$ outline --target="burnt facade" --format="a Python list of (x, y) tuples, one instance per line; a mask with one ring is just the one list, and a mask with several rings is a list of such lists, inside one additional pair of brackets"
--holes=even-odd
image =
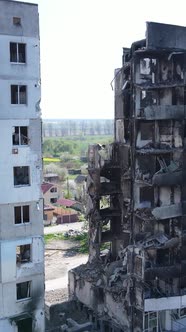
[[(87, 182), (88, 197), (87, 210), (89, 221), (89, 262), (71, 271), (69, 275), (69, 289), (71, 297), (77, 299), (93, 311), (95, 317), (107, 323), (102, 331), (156, 332), (161, 331), (186, 331), (186, 163), (186, 51), (186, 27), (147, 22), (146, 39), (133, 43), (131, 48), (123, 48), (123, 66), (115, 71), (115, 143), (105, 147), (97, 145), (89, 146), (89, 174)], [(109, 251), (101, 250), (109, 246)]]

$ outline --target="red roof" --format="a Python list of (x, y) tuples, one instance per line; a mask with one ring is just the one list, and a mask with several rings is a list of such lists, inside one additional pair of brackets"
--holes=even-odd
[(52, 206), (48, 205), (44, 205), (44, 211), (49, 211), (54, 210), (56, 209)]
[(45, 183), (42, 184), (41, 187), (43, 194), (44, 194), (50, 189), (54, 186), (56, 186), (54, 184), (45, 182)]
[(78, 202), (75, 201), (63, 198), (62, 198), (58, 200), (57, 203), (59, 205), (65, 206), (66, 207), (70, 207), (76, 204)]

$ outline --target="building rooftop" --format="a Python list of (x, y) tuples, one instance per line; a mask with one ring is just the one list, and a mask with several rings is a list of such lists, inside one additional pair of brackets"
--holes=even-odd
[(54, 186), (56, 185), (51, 183), (45, 182), (47, 183), (43, 183), (41, 186), (41, 188), (44, 195), (49, 189), (50, 189)]

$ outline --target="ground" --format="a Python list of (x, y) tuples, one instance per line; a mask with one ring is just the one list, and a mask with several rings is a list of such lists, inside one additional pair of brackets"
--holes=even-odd
[[(87, 262), (88, 255), (82, 254), (77, 253), (76, 247), (79, 246), (79, 243), (68, 240), (53, 240), (46, 244), (45, 247), (45, 291), (46, 289), (45, 298), (47, 303), (52, 304), (65, 301), (68, 297), (67, 284), (68, 286), (68, 271), (73, 268), (79, 265)], [(65, 233), (68, 229), (78, 230), (80, 231), (82, 229), (83, 223), (74, 223), (72, 224), (67, 224), (48, 227), (45, 227), (44, 234)]]

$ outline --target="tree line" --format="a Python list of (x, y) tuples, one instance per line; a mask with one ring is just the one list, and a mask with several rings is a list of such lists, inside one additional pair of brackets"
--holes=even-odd
[(79, 119), (69, 120), (66, 119), (62, 120), (43, 120), (43, 136), (46, 137), (54, 137), (75, 136), (81, 136), (92, 135), (90, 136), (99, 135), (113, 135), (114, 131), (114, 121), (111, 119), (101, 119), (93, 120), (95, 119), (89, 120)]

